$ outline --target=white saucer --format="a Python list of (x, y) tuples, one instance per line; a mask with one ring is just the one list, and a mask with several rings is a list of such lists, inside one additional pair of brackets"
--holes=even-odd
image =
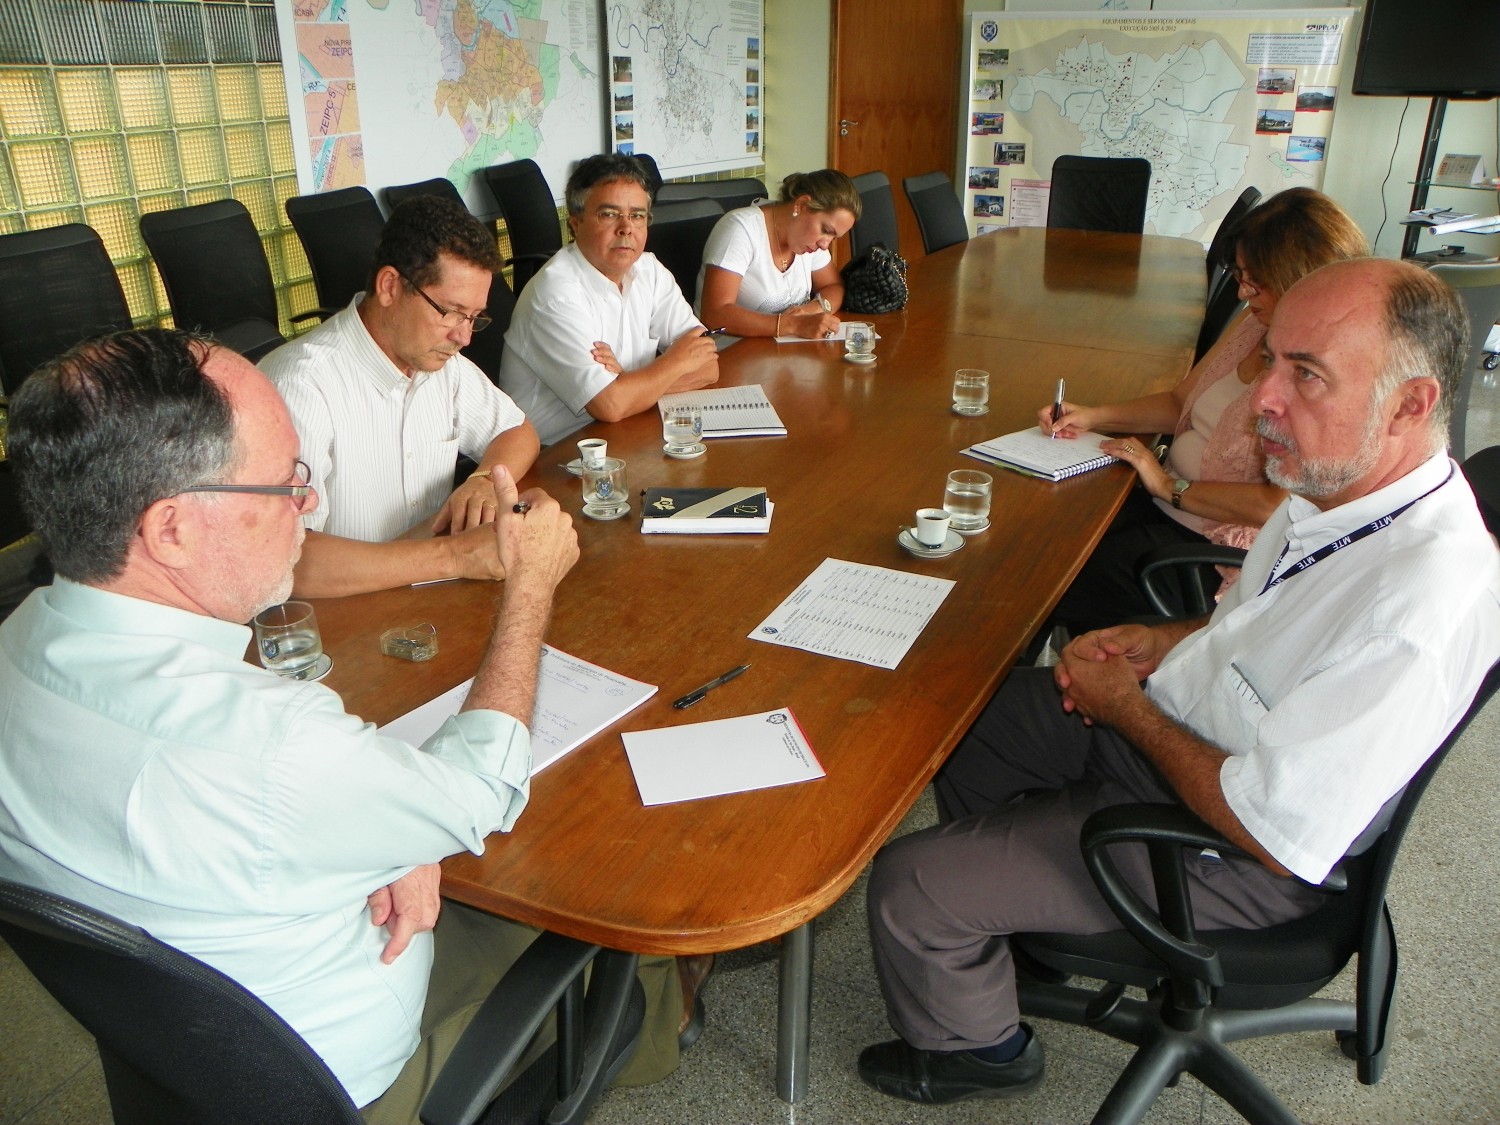
[(629, 513), (631, 509), (629, 504), (624, 504), (610, 514), (598, 514), (590, 511), (587, 504), (583, 509), (583, 514), (589, 518), (603, 522), (616, 520), (624, 516)]
[(686, 448), (688, 449), (683, 452), (672, 452), (664, 446), (664, 453), (667, 457), (675, 459), (694, 459), (701, 456), (705, 453), (707, 448), (704, 443), (700, 442)]
[(991, 525), (990, 519), (986, 518), (981, 524), (971, 528), (961, 528), (953, 527), (950, 523), (950, 529), (955, 532), (963, 536), (970, 536), (980, 533), (989, 529)]
[(873, 353), (868, 355), (857, 355), (846, 352), (844, 358), (848, 362), (864, 365), (876, 362), (876, 357)]
[(324, 652), (314, 664), (301, 674), (287, 675), (284, 678), (307, 682), (318, 681), (324, 678), (332, 668), (333, 662), (331, 656)]
[(573, 460), (562, 466), (566, 471), (575, 476), (582, 476), (583, 470), (583, 462), (581, 457)]
[(933, 559), (946, 557), (959, 550), (965, 545), (962, 537), (952, 530), (948, 531), (944, 543), (936, 547), (928, 547), (924, 545), (913, 536), (909, 528), (898, 534), (898, 544), (914, 556)]
[(982, 408), (975, 410), (960, 410), (956, 405), (952, 407), (952, 412), (960, 416), (967, 417), (978, 417), (989, 413), (989, 407), (986, 403)]

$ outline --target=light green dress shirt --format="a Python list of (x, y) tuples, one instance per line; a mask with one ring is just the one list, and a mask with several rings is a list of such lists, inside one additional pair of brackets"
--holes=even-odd
[(365, 897), (413, 868), (465, 849), (480, 854), (488, 832), (510, 829), (528, 799), (531, 758), (525, 725), (500, 712), (476, 710), (457, 715), (420, 749), (381, 735), (345, 711), (338, 694), (322, 684), (287, 681), (244, 661), (248, 628), (62, 580), (35, 593), (0, 627), (0, 876), (70, 897), (123, 918), (238, 980), (279, 1013), (322, 1056), (358, 1106), (382, 1095), (416, 1047), (432, 958), (431, 934), (421, 934), (390, 967), (379, 963), (387, 932), (371, 924)]

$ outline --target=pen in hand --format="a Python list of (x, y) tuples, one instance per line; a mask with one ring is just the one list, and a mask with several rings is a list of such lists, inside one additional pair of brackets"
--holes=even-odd
[[(1052, 410), (1051, 420), (1054, 428), (1063, 415), (1063, 406), (1065, 390), (1065, 379), (1059, 378), (1057, 385), (1054, 403)], [(1055, 439), (1055, 428), (1048, 436)]]
[(707, 693), (717, 687), (727, 683), (745, 672), (752, 665), (746, 664), (734, 668), (704, 685), (673, 702), (672, 706), (676, 709), (685, 709), (702, 700)]

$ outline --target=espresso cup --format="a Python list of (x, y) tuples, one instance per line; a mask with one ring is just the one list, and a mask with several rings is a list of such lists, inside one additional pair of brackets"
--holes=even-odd
[(921, 508), (915, 512), (915, 523), (912, 534), (924, 547), (935, 548), (942, 546), (946, 540), (950, 522), (949, 512), (941, 508)]
[(605, 439), (590, 438), (577, 441), (580, 457), (584, 465), (596, 466), (603, 462), (607, 453), (607, 443)]

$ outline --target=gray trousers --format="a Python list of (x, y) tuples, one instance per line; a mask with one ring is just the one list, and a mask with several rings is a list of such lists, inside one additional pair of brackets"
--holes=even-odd
[[(1098, 894), (1084, 866), (1078, 842), (1082, 823), (1099, 808), (1134, 802), (1176, 803), (1175, 794), (1144, 757), (1114, 732), (1063, 713), (1049, 668), (1013, 671), (934, 781), (943, 824), (890, 842), (874, 859), (868, 894), (868, 912), (875, 962), (891, 1025), (907, 1042), (921, 1049), (948, 1051), (995, 1045), (1013, 1033), (1019, 1022), (1013, 963), (1005, 935), (1016, 932), (1097, 933), (1123, 928)], [(1308, 914), (1323, 898), (1317, 891), (1250, 861), (1201, 858), (1189, 870), (1197, 922), (1203, 929), (1263, 927)], [(1115, 848), (1122, 872), (1149, 902), (1155, 902), (1144, 847)]]

